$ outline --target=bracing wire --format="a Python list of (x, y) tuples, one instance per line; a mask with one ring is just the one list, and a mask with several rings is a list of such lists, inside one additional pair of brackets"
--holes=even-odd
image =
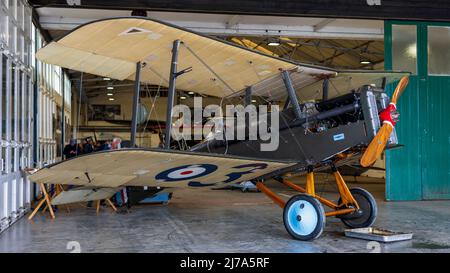
[[(145, 86), (145, 90), (151, 102), (151, 106), (148, 114), (147, 115), (146, 122), (143, 128), (142, 133), (145, 133), (145, 129), (146, 130), (152, 114), (155, 113), (155, 115), (157, 115), (156, 108), (156, 104), (157, 100), (160, 96), (160, 91), (163, 79), (161, 78), (160, 77), (161, 80), (159, 85), (158, 86), (157, 92), (154, 98), (155, 99), (152, 99), (150, 89), (149, 91), (149, 86), (146, 82)], [(157, 116), (156, 117), (157, 125), (160, 132), (161, 132), (161, 126)]]
[(189, 46), (184, 43), (181, 44), (200, 62), (218, 79), (233, 93), (236, 92), (230, 85), (217, 74), (214, 70), (193, 51)]

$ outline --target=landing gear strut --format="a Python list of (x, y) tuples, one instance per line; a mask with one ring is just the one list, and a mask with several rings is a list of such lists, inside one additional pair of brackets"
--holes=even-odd
[[(353, 196), (358, 203), (360, 208), (356, 211), (345, 215), (338, 216), (345, 225), (350, 228), (363, 228), (372, 226), (376, 219), (377, 215), (377, 207), (376, 202), (373, 196), (367, 191), (361, 188), (353, 188), (349, 190)], [(341, 204), (342, 200), (339, 200), (337, 204)]]

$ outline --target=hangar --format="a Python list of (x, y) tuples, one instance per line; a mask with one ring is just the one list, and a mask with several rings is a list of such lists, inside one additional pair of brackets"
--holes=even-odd
[[(204, 105), (222, 104), (224, 97), (253, 105), (284, 105), (298, 114), (293, 96), (300, 99), (299, 111), (308, 111), (307, 102), (331, 100), (366, 84), (383, 87), (391, 96), (401, 76), (408, 75), (409, 84), (397, 105), (402, 117), (396, 126), (397, 147), (388, 150), (368, 169), (354, 162), (337, 166), (350, 187), (365, 187), (371, 191), (379, 205), (376, 226), (415, 233), (414, 239), (408, 243), (383, 245), (382, 250), (388, 252), (412, 252), (449, 251), (448, 221), (450, 132), (445, 119), (450, 115), (446, 107), (450, 98), (446, 90), (450, 83), (450, 56), (447, 50), (450, 40), (449, 6), (444, 1), (417, 1), (406, 13), (397, 7), (412, 5), (406, 1), (337, 1), (331, 5), (322, 5), (316, 1), (280, 1), (273, 5), (261, 5), (261, 1), (90, 1), (4, 0), (0, 6), (1, 90), (2, 144), (0, 202), (0, 252), (67, 252), (67, 242), (77, 241), (85, 252), (185, 252), (229, 251), (252, 252), (367, 252), (366, 242), (344, 237), (340, 219), (330, 218), (323, 235), (311, 244), (294, 244), (284, 230), (281, 214), (272, 201), (286, 203), (295, 193), (269, 178), (267, 182), (280, 199), (268, 199), (261, 193), (245, 193), (229, 190), (211, 191), (206, 189), (174, 191), (166, 195), (143, 183), (141, 187), (127, 189), (127, 199), (138, 202), (146, 199), (169, 204), (154, 206), (135, 204), (113, 215), (109, 211), (108, 204), (71, 196), (78, 202), (67, 207), (63, 205), (36, 210), (39, 204), (44, 204), (47, 190), (51, 196), (68, 191), (67, 185), (78, 185), (69, 174), (71, 168), (87, 169), (86, 165), (98, 165), (109, 160), (104, 152), (81, 157), (63, 162), (65, 146), (73, 140), (100, 151), (119, 138), (123, 152), (130, 148), (189, 150), (197, 144), (186, 141), (169, 142), (167, 113), (171, 113), (171, 105), (183, 104), (193, 108), (196, 98), (201, 98)], [(320, 169), (315, 172), (317, 192), (337, 203), (338, 196), (332, 171)], [(182, 41), (178, 56), (181, 78), (170, 77), (174, 46), (171, 41)], [(42, 182), (56, 173), (41, 172), (34, 181), (31, 169), (50, 170), (67, 165), (55, 183)], [(157, 46), (149, 50), (152, 43), (139, 45), (137, 38), (125, 45), (107, 36), (134, 38), (144, 35)], [(249, 58), (259, 65), (257, 72), (239, 66), (239, 71), (233, 71), (233, 65)], [(62, 240), (56, 244), (46, 244), (43, 229), (51, 229)], [(288, 179), (295, 185), (309, 184), (309, 176), (293, 175)], [(263, 159), (283, 158), (302, 161), (286, 150)], [(286, 80), (275, 67), (289, 72), (295, 94), (290, 93)], [(175, 170), (162, 159), (152, 166), (159, 171)], [(329, 129), (352, 123), (339, 115), (339, 125), (327, 125)], [(105, 177), (105, 181), (127, 179), (118, 174)], [(177, 170), (182, 175), (189, 175), (199, 169)], [(271, 234), (263, 244), (257, 244), (267, 232)], [(86, 170), (83, 174), (89, 183), (94, 181)], [(194, 164), (193, 154), (182, 165)], [(216, 65), (221, 61), (226, 62), (223, 71)], [(116, 192), (104, 191), (107, 200)], [(323, 123), (313, 129), (321, 133)], [(114, 24), (121, 18), (129, 23)], [(196, 150), (213, 149), (207, 145)], [(149, 232), (147, 225), (158, 227)], [(240, 227), (250, 229), (242, 234)], [(110, 230), (102, 230), (105, 222)], [(208, 244), (211, 239), (221, 243)], [(328, 146), (323, 141), (317, 147)], [(231, 167), (223, 162), (217, 165)], [(251, 153), (244, 156), (258, 157)]]

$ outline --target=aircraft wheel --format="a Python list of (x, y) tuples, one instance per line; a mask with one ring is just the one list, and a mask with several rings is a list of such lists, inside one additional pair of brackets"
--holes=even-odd
[[(364, 228), (372, 226), (376, 219), (377, 215), (377, 205), (374, 197), (367, 191), (361, 188), (351, 188), (350, 191), (357, 202), (361, 210), (349, 214), (343, 215), (339, 217), (343, 223), (347, 226), (351, 228)], [(339, 199), (338, 204), (341, 204), (341, 199)]]
[(315, 239), (319, 237), (323, 231), (326, 219), (322, 204), (315, 198), (306, 194), (300, 194), (294, 196), (287, 202), (283, 212), (283, 219), (285, 227), (289, 234), (294, 238), (298, 240), (307, 241)]

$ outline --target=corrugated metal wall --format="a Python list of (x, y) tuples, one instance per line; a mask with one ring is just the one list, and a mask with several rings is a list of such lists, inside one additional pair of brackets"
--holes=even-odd
[(421, 147), (419, 123), (420, 118), (419, 101), (419, 91), (418, 84), (419, 80), (415, 77), (410, 77), (410, 84), (399, 101), (397, 106), (400, 113), (400, 120), (396, 126), (400, 144), (405, 146), (395, 150), (388, 151), (386, 155), (386, 195), (388, 200), (421, 200), (421, 166), (420, 153)]
[(422, 195), (423, 199), (450, 199), (450, 166), (449, 162), (450, 154), (450, 77), (436, 77), (430, 76), (427, 80), (427, 88), (424, 96), (420, 96), (423, 100), (425, 118), (423, 118), (422, 155)]
[(450, 26), (450, 24), (441, 24), (420, 22), (385, 22), (385, 61), (386, 69), (392, 69), (392, 25), (405, 24), (417, 26), (417, 74), (410, 77), (410, 83), (398, 104), (398, 108), (401, 115), (400, 120), (396, 127), (399, 138), (399, 142), (405, 146), (399, 149), (388, 151), (386, 155), (386, 200), (415, 200), (450, 199), (450, 75), (428, 76), (428, 51), (427, 30), (430, 25)]

